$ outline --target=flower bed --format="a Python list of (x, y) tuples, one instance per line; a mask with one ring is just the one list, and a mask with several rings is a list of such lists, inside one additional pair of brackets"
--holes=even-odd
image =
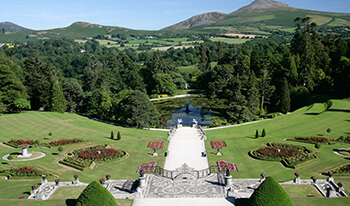
[(162, 141), (151, 141), (149, 142), (147, 147), (150, 148), (155, 149), (153, 150), (157, 150), (162, 149), (164, 142)]
[(222, 147), (226, 147), (227, 146), (225, 142), (226, 141), (212, 141), (210, 142), (212, 149), (221, 149)]
[(312, 154), (310, 150), (309, 150), (305, 147), (295, 145), (278, 143), (269, 143), (268, 142), (267, 147), (265, 147), (255, 150), (249, 152), (250, 156), (251, 156), (258, 159), (265, 160), (276, 161), (280, 161), (287, 167), (295, 168), (295, 166), (304, 162), (312, 159), (317, 158), (317, 156)]
[(49, 176), (51, 175), (32, 167), (23, 166), (23, 167), (18, 168), (14, 168), (2, 170), (0, 170), (0, 174), (3, 174), (4, 176), (13, 177), (41, 177), (42, 175)]
[[(335, 175), (350, 175), (350, 164), (347, 164), (343, 165), (335, 169), (331, 170), (331, 172)], [(322, 174), (326, 175), (328, 173), (326, 172), (322, 173)]]
[(79, 143), (83, 142), (83, 139), (79, 139), (76, 138), (72, 139), (63, 139), (55, 141), (51, 141), (49, 144), (52, 146), (58, 146), (70, 144)]
[(238, 170), (235, 164), (233, 163), (229, 163), (225, 161), (218, 161), (217, 163), (219, 171), (221, 172), (225, 172), (227, 169), (228, 167), (229, 171), (238, 171)]
[(141, 170), (145, 173), (153, 173), (155, 171), (156, 167), (156, 166), (158, 162), (154, 162), (153, 161), (143, 164), (139, 165), (139, 166), (136, 172), (140, 172)]
[(125, 152), (121, 150), (117, 150), (110, 148), (106, 148), (107, 145), (101, 145), (97, 146), (73, 151), (71, 156), (65, 157), (62, 161), (61, 159), (60, 163), (80, 170), (84, 170), (85, 168), (90, 166), (93, 162), (100, 161), (105, 161), (117, 159), (126, 155), (126, 152)]
[(13, 147), (17, 147), (16, 148), (20, 145), (25, 144), (31, 145), (35, 144), (36, 141), (35, 140), (31, 140), (15, 139), (11, 139), (10, 141), (6, 142), (3, 143), (5, 144)]
[(295, 137), (294, 140), (296, 141), (310, 143), (314, 144), (316, 143), (327, 144), (331, 141), (330, 140), (329, 138), (321, 137)]

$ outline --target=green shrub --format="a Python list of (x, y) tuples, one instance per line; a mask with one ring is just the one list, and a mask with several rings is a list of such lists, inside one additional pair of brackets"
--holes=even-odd
[(111, 137), (110, 137), (113, 141), (114, 137), (114, 133), (115, 132), (111, 131)]
[(255, 136), (256, 140), (259, 136), (259, 133), (257, 129), (256, 131)]
[(260, 136), (265, 137), (266, 137), (266, 132), (264, 128), (262, 131), (262, 135)]
[(119, 131), (118, 130), (117, 136), (117, 140), (121, 140), (121, 135)]
[(105, 205), (112, 206), (117, 205), (116, 201), (110, 192), (104, 187), (99, 183), (97, 181), (93, 181), (88, 185), (80, 195), (77, 201), (77, 206), (88, 206), (92, 205), (97, 206), (107, 206)]
[(315, 144), (315, 148), (320, 149), (321, 148), (321, 144), (318, 142), (316, 143)]
[(12, 154), (11, 156), (10, 154), (8, 157), (8, 160), (12, 160), (13, 158)]
[(249, 199), (248, 204), (248, 205), (255, 206), (291, 206), (293, 205), (291, 200), (287, 193), (284, 190), (278, 183), (276, 180), (271, 177), (267, 177), (265, 181), (257, 188)]

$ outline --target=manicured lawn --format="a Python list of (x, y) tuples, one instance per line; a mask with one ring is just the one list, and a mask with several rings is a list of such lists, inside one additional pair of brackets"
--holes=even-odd
[[(41, 142), (55, 140), (73, 138), (82, 138), (89, 141), (82, 143), (63, 146), (64, 150), (62, 155), (58, 155), (57, 147), (48, 148), (44, 147), (36, 148), (29, 148), (28, 151), (41, 151), (47, 154), (46, 158), (25, 162), (11, 162), (11, 164), (2, 160), (1, 169), (24, 166), (37, 167), (58, 176), (63, 181), (72, 181), (74, 174), (78, 174), (80, 181), (88, 183), (110, 174), (112, 179), (135, 179), (139, 175), (135, 172), (139, 164), (157, 160), (162, 167), (165, 159), (161, 152), (165, 152), (168, 145), (167, 132), (143, 130), (116, 126), (95, 121), (85, 117), (74, 114), (66, 114), (43, 112), (27, 112), (20, 114), (7, 114), (0, 117), (0, 141), (7, 141), (11, 139), (37, 139)], [(320, 179), (326, 179), (320, 173), (331, 169), (349, 162), (350, 160), (334, 154), (332, 150), (338, 148), (350, 147), (350, 144), (322, 145), (320, 149), (315, 149), (313, 144), (283, 141), (287, 138), (314, 136), (338, 137), (342, 135), (348, 136), (350, 123), (350, 100), (333, 100), (333, 105), (328, 111), (322, 103), (310, 107), (304, 107), (290, 114), (272, 119), (242, 126), (206, 131), (208, 138), (206, 142), (208, 156), (210, 165), (216, 165), (216, 161), (223, 160), (236, 163), (239, 171), (231, 173), (234, 178), (258, 178), (262, 171), (280, 181), (288, 181), (293, 179), (293, 173), (299, 171), (301, 179), (309, 179), (312, 175)], [(317, 154), (318, 159), (295, 169), (285, 168), (281, 163), (252, 159), (247, 155), (250, 150), (262, 147), (268, 142), (274, 141), (305, 146)], [(89, 169), (83, 172), (57, 163), (68, 152), (80, 148), (84, 148), (99, 144), (110, 144), (113, 148), (125, 150), (131, 156), (124, 160), (100, 163), (93, 169)], [(19, 195), (27, 196), (31, 185), (40, 183), (40, 179), (13, 179), (0, 181), (0, 194), (7, 194), (1, 196), (0, 205), (58, 205), (71, 204), (79, 193), (79, 191), (66, 192), (64, 189), (53, 196), (51, 201), (39, 201), (18, 200)], [(343, 198), (329, 199), (317, 196), (306, 188), (287, 188), (295, 205), (345, 205), (349, 199)], [(225, 140), (228, 146), (222, 149), (223, 156), (214, 156), (216, 150), (212, 150), (209, 145), (211, 140)], [(161, 141), (165, 143), (163, 150), (159, 151), (160, 157), (151, 157), (153, 151), (146, 147), (149, 141)], [(335, 176), (335, 182), (343, 181), (347, 194), (350, 190), (350, 176)], [(0, 145), (0, 156), (15, 152), (19, 152), (21, 148), (16, 148)], [(264, 127), (268, 137), (255, 139), (255, 130), (258, 129), (260, 134)], [(109, 139), (111, 130), (116, 135), (119, 130), (121, 134), (121, 141)], [(131, 205), (133, 200), (120, 200), (120, 205)], [(51, 182), (58, 177), (52, 176), (47, 178)], [(327, 128), (333, 129), (330, 134), (326, 133)], [(52, 132), (52, 136), (47, 135)], [(306, 195), (310, 193), (312, 197)]]

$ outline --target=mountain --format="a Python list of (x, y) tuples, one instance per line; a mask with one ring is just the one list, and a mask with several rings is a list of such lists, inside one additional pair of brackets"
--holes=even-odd
[(165, 28), (165, 30), (170, 29), (176, 29), (174, 30), (181, 29), (186, 29), (198, 26), (205, 24), (211, 23), (215, 23), (223, 19), (228, 14), (225, 14), (217, 12), (209, 12), (211, 13), (207, 13), (199, 15), (192, 17), (189, 19), (176, 24), (169, 27)]
[(25, 28), (11, 22), (0, 22), (0, 29), (3, 33), (8, 32), (18, 32), (27, 31), (31, 31), (31, 29)]
[[(350, 21), (350, 13), (337, 13), (314, 11), (295, 8), (291, 7), (287, 4), (282, 2), (270, 0), (255, 0), (254, 2), (235, 11), (229, 14), (220, 14), (219, 18), (210, 18), (211, 22), (208, 22), (208, 18), (212, 13), (198, 15), (189, 19), (165, 28), (164, 30), (187, 30), (199, 32), (206, 32), (220, 34), (230, 34), (228, 35), (243, 34), (268, 35), (273, 33), (288, 34), (294, 32), (294, 19), (298, 17), (309, 17), (325, 32), (346, 33), (349, 37)], [(342, 29), (338, 29), (335, 27), (345, 27)]]
[(257, 10), (276, 10), (291, 7), (287, 4), (282, 2), (270, 0), (256, 0), (250, 4), (241, 8), (234, 12), (233, 13), (253, 12), (254, 12)]

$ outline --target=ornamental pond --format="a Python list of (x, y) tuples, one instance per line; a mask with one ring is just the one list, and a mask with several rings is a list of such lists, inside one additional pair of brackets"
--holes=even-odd
[(214, 122), (219, 122), (224, 125), (227, 121), (224, 116), (224, 110), (223, 108), (211, 106), (208, 99), (200, 96), (193, 96), (191, 97), (177, 98), (164, 100), (152, 101), (157, 108), (161, 116), (162, 126), (168, 128), (176, 126), (178, 118), (183, 120), (182, 125), (187, 126), (191, 126), (193, 119), (197, 120), (199, 125), (204, 127), (209, 126)]

